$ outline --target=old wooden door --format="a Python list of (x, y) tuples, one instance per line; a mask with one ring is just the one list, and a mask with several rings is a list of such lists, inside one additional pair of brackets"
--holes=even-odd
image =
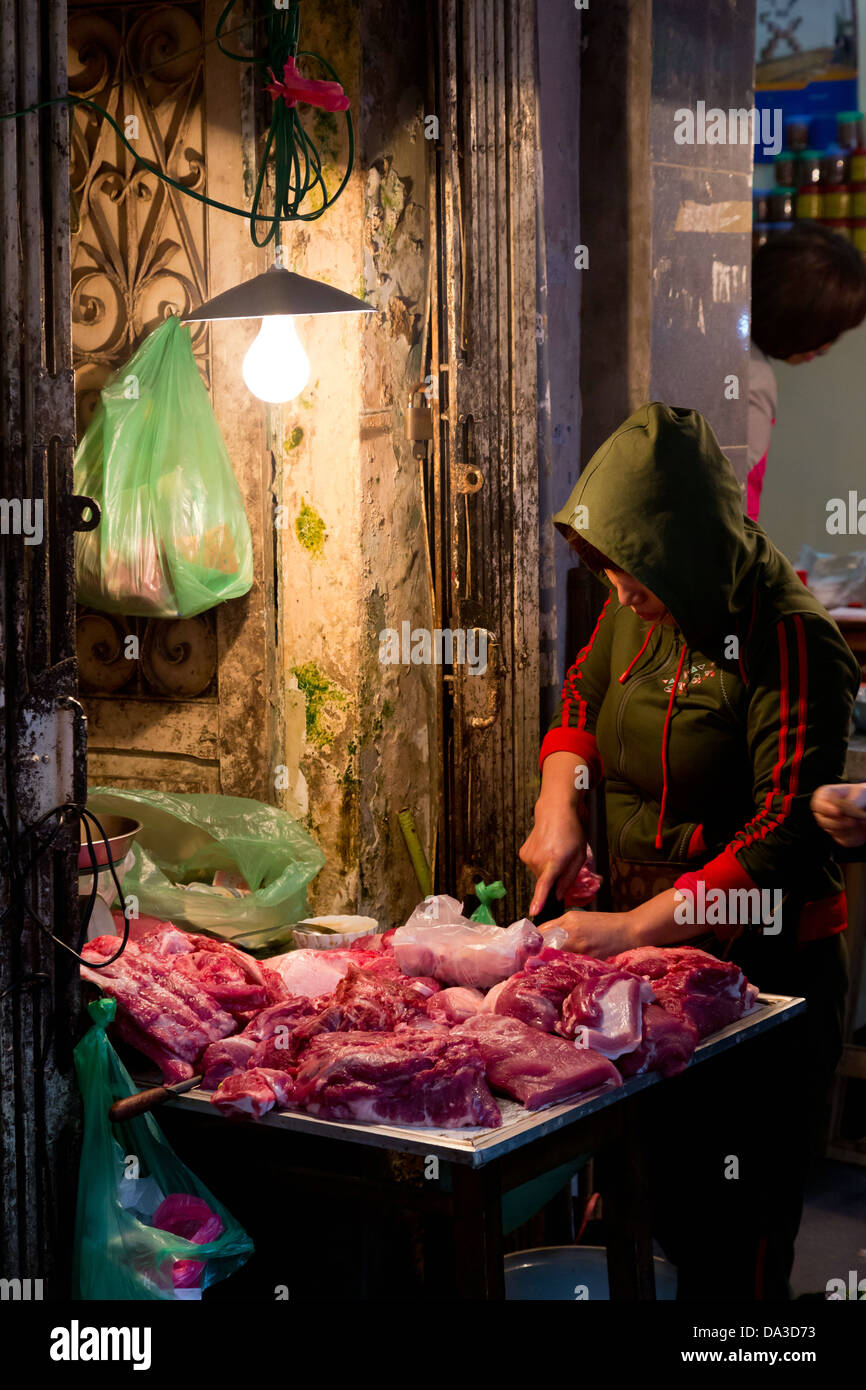
[[(61, 831), (55, 807), (85, 798), (83, 714), (75, 696), (72, 476), (73, 406), (69, 321), (68, 116), (61, 104), (0, 124), (0, 532), (0, 1163), (2, 1276), (5, 1297), (68, 1298), (79, 1105), (73, 1079), (72, 1046), (79, 1029), (80, 993), (75, 962), (67, 950), (77, 939), (76, 819)], [(0, 77), (0, 111), (14, 112), (65, 93), (65, 6), (43, 0), (12, 0), (5, 5)]]
[(439, 467), (437, 471), (437, 578), (442, 626), (474, 634), (478, 654), (486, 651), (486, 672), (473, 675), (468, 664), (456, 664), (444, 683), (444, 791), (439, 863), (441, 887), (464, 896), (478, 879), (502, 879), (508, 891), (504, 921), (526, 911), (530, 881), (516, 854), (530, 827), (538, 781), (539, 663), (538, 465), (536, 379), (536, 6), (514, 0), (437, 0), (434, 108), (439, 124), (436, 182), (437, 265), (434, 364), (439, 367)]

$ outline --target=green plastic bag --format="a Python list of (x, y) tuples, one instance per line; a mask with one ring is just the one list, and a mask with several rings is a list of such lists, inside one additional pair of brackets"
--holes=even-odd
[(189, 617), (249, 591), (253, 578), (252, 541), (242, 498), (211, 404), (194, 359), (189, 331), (173, 315), (152, 332), (124, 367), (103, 387), (99, 404), (74, 457), (75, 493), (94, 497), (101, 504), (101, 522), (94, 530), (75, 533), (76, 594), (80, 603), (102, 610), (149, 617)]
[[(105, 1032), (115, 1015), (116, 1001), (103, 997), (88, 1005), (93, 1024), (74, 1050), (76, 1072), (84, 1104), (84, 1133), (79, 1177), (73, 1269), (73, 1298), (85, 1300), (168, 1300), (191, 1296), (239, 1268), (254, 1250), (252, 1241), (226, 1209), (177, 1157), (149, 1113), (118, 1125), (110, 1123), (107, 1112), (114, 1101), (137, 1091)], [(209, 1208), (211, 1226), (220, 1231), (204, 1244), (151, 1224), (167, 1206), (186, 1206)]]
[[(279, 928), (299, 922), (307, 915), (306, 887), (324, 865), (325, 856), (312, 837), (283, 810), (250, 799), (194, 793), (179, 794), (150, 790), (117, 790), (96, 786), (89, 791), (87, 806), (99, 816), (101, 812), (131, 817), (143, 823), (134, 845), (135, 863), (123, 879), (124, 896), (136, 895), (140, 912), (253, 947), (273, 944)], [(248, 897), (230, 898), (185, 889), (182, 884), (211, 881), (217, 869), (240, 873), (252, 891)]]

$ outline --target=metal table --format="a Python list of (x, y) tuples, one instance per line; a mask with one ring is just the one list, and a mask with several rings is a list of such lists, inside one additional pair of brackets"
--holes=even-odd
[[(453, 1267), (443, 1272), (462, 1300), (504, 1298), (504, 1276), (501, 1195), (570, 1161), (589, 1156), (603, 1156), (603, 1191), (611, 1300), (654, 1299), (655, 1291), (641, 1131), (651, 1118), (651, 1095), (664, 1079), (652, 1073), (630, 1079), (622, 1087), (531, 1113), (515, 1102), (499, 1101), (504, 1123), (497, 1129), (451, 1130), (332, 1121), (293, 1112), (269, 1112), (254, 1127), (281, 1132), (281, 1168), (309, 1186), (311, 1200), (330, 1183), (346, 1179), (344, 1162), (340, 1176), (328, 1170), (327, 1156), (336, 1146), (355, 1145), (350, 1180), (375, 1200), (387, 1200), (380, 1169), (376, 1169), (371, 1149), (422, 1156), (437, 1176), (412, 1195), (413, 1208), (432, 1215), (431, 1232), (442, 1234), (442, 1217), (449, 1217), (456, 1248)], [(755, 1011), (700, 1043), (689, 1066), (693, 1068), (752, 1040), (801, 1013), (805, 1006), (801, 999), (761, 994)], [(227, 1123), (216, 1114), (208, 1092), (193, 1090), (168, 1102), (170, 1109), (209, 1118), (213, 1138)], [(432, 1263), (442, 1262), (441, 1249)], [(233, 1129), (251, 1124), (242, 1120)]]

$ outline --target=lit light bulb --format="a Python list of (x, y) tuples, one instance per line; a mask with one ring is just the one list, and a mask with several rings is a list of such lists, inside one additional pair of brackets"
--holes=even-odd
[(262, 319), (260, 331), (245, 355), (242, 371), (244, 380), (250, 391), (261, 400), (275, 404), (283, 403), (295, 397), (304, 389), (309, 377), (310, 363), (297, 334), (293, 316), (271, 315)]

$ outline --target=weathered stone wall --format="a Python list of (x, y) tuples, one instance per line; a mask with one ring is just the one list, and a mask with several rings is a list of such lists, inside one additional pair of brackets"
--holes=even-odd
[[(379, 634), (385, 627), (432, 626), (418, 466), (402, 429), (409, 386), (418, 379), (426, 297), (428, 212), (423, 107), (426, 55), (423, 8), (387, 3), (361, 7), (356, 0), (332, 0), (303, 15), (302, 46), (327, 56), (351, 97), (357, 139), (355, 172), (339, 200), (320, 220), (284, 231), (287, 267), (363, 296), (376, 311), (365, 319), (352, 316), (299, 320), (299, 332), (311, 361), (310, 383), (301, 396), (274, 416), (277, 518), (278, 679), (285, 689), (286, 773), (277, 792), (289, 809), (301, 809), (329, 860), (310, 891), (317, 911), (362, 910), (390, 923), (403, 917), (420, 896), (395, 816), (411, 807), (429, 857), (435, 818), (435, 676), (429, 668), (380, 665)], [(324, 115), (315, 124), (330, 180), (339, 181), (346, 156), (342, 119)], [(305, 701), (303, 750), (297, 722), (300, 697)]]

